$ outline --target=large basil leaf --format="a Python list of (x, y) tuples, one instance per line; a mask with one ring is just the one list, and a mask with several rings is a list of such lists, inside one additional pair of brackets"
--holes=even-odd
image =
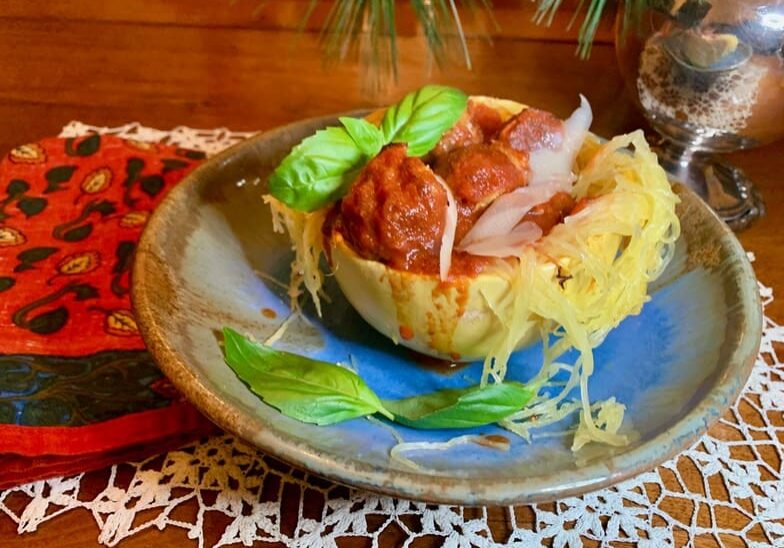
[(275, 349), (249, 340), (230, 328), (223, 328), (225, 361), (246, 384), (268, 404), (276, 408), (285, 415), (304, 422), (320, 425), (332, 424), (378, 412), (392, 418), (379, 399), (357, 374), (340, 366)]
[(466, 108), (468, 99), (466, 95), (459, 90), (443, 86), (429, 85), (407, 95), (403, 100), (387, 110), (383, 119), (381, 127), (386, 143), (407, 143), (408, 156), (421, 156), (429, 152), (437, 143), (445, 132), (456, 123)]
[(494, 383), (483, 387), (476, 386), (462, 389), (447, 389), (404, 399), (381, 401), (357, 374), (340, 366), (272, 348), (249, 340), (230, 328), (223, 327), (225, 361), (248, 386), (267, 403), (285, 415), (304, 422), (320, 425), (328, 425), (355, 418), (379, 413), (401, 424), (418, 429), (444, 429), (469, 428), (498, 422), (524, 407), (535, 393), (535, 389), (517, 382)]
[(322, 208), (342, 197), (356, 176), (358, 171), (367, 162), (367, 157), (344, 128), (328, 127), (307, 138), (294, 148), (275, 170), (268, 181), (269, 191), (273, 196), (293, 209), (304, 211), (311, 211)]
[(383, 405), (395, 415), (395, 421), (410, 427), (421, 429), (440, 429), (467, 428), (485, 425), (497, 422), (520, 410), (534, 396), (534, 390), (521, 383), (513, 382), (487, 384), (485, 387), (476, 386), (464, 389), (447, 389), (399, 400), (385, 400)]

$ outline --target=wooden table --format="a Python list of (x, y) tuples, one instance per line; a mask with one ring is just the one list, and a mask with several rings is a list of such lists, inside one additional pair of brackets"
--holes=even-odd
[[(626, 95), (615, 63), (610, 20), (604, 21), (590, 59), (582, 62), (575, 57), (574, 31), (563, 31), (570, 14), (566, 8), (549, 30), (531, 25), (532, 6), (528, 2), (495, 1), (502, 30), (493, 32), (493, 45), (475, 33), (469, 40), (474, 66), (472, 72), (452, 65), (444, 71), (429, 71), (422, 40), (409, 14), (401, 16), (400, 56), (402, 61), (399, 81), (380, 93), (371, 94), (362, 90), (359, 64), (350, 63), (324, 68), (316, 31), (324, 10), (321, 6), (303, 34), (295, 30), (307, 0), (274, 3), (275, 7), (254, 16), (257, 1), (197, 3), (186, 0), (117, 0), (113, 1), (65, 0), (45, 4), (23, 0), (3, 0), (0, 15), (0, 155), (16, 145), (56, 133), (71, 119), (99, 125), (117, 125), (132, 121), (163, 129), (181, 125), (209, 128), (223, 126), (236, 130), (260, 130), (305, 117), (386, 103), (429, 81), (455, 85), (470, 93), (512, 98), (564, 115), (577, 105), (577, 93), (584, 93), (595, 108), (595, 132), (608, 136), (645, 125)], [(755, 266), (759, 279), (778, 290), (784, 287), (784, 216), (777, 210), (784, 205), (784, 141), (762, 148), (730, 156), (760, 187), (768, 206), (768, 216), (739, 236), (744, 246), (757, 255)], [(12, 520), (0, 515), (0, 546), (95, 546), (98, 531), (91, 516), (75, 510), (45, 524), (36, 533), (17, 537)], [(182, 530), (171, 527), (161, 531), (149, 529), (127, 541), (121, 546), (192, 545)], [(500, 533), (507, 527), (503, 509), (490, 509), (490, 521)], [(778, 298), (767, 311), (775, 319), (784, 320), (784, 299)], [(89, 481), (99, 487), (106, 471), (94, 473)], [(383, 541), (395, 545), (394, 533)], [(353, 539), (345, 545), (364, 544)]]

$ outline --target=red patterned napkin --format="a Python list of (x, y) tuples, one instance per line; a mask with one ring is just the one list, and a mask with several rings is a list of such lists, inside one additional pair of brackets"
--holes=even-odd
[(204, 153), (95, 134), (76, 139), (53, 138), (15, 148), (0, 161), (0, 454), (0, 487), (35, 479), (96, 468), (112, 462), (161, 451), (212, 431), (214, 427), (183, 399), (158, 370), (144, 346), (131, 309), (129, 295), (130, 273), (135, 245), (150, 214), (168, 190), (200, 162)]

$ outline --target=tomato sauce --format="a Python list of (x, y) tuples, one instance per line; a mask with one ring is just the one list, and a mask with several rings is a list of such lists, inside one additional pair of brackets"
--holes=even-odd
[(402, 339), (405, 340), (409, 340), (413, 339), (414, 335), (413, 329), (409, 326), (404, 325), (399, 327), (399, 333)]
[(575, 205), (569, 213), (569, 215), (573, 215), (578, 213), (587, 207), (591, 203), (592, 199), (587, 197), (583, 197), (577, 201)]
[(410, 360), (415, 362), (422, 367), (438, 374), (448, 376), (460, 371), (469, 365), (469, 362), (457, 363), (459, 357), (450, 356), (452, 360), (440, 359), (413, 351), (409, 351), (409, 356)]
[(535, 206), (524, 216), (522, 222), (531, 221), (538, 225), (542, 230), (543, 234), (548, 234), (553, 227), (558, 224), (575, 209), (575, 202), (571, 195), (565, 192), (558, 192), (547, 202)]
[(471, 118), (480, 129), (486, 142), (494, 138), (503, 126), (504, 122), (496, 109), (485, 104), (469, 100), (468, 111)]

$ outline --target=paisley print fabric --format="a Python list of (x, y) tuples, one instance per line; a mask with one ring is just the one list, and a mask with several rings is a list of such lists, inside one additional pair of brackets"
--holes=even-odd
[(181, 397), (157, 369), (141, 340), (130, 302), (130, 276), (135, 245), (151, 213), (169, 189), (198, 164), (205, 154), (170, 146), (94, 134), (78, 138), (52, 138), (14, 148), (0, 160), (0, 453), (48, 458), (46, 469), (57, 471), (56, 455), (72, 458), (118, 450), (152, 440), (207, 432), (211, 426)]

